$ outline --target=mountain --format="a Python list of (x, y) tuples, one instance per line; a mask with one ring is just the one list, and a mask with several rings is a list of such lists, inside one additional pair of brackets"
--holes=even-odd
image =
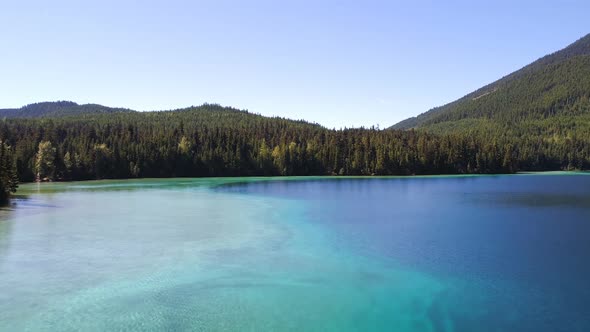
[(590, 110), (590, 33), (572, 44), (561, 50), (543, 57), (525, 67), (446, 105), (434, 108), (418, 116), (404, 120), (391, 127), (393, 129), (425, 128), (440, 131), (451, 131), (490, 122), (512, 126), (522, 124), (528, 121), (539, 120), (562, 116), (573, 117), (587, 117)]
[(254, 121), (260, 118), (266, 118), (271, 121), (274, 120), (284, 122), (298, 123), (304, 125), (320, 127), (318, 123), (313, 123), (302, 120), (293, 120), (276, 117), (268, 117), (231, 107), (226, 107), (216, 104), (204, 104), (200, 106), (193, 106), (171, 110), (154, 111), (146, 112), (138, 112), (130, 109), (109, 107), (97, 104), (80, 104), (70, 101), (57, 101), (53, 102), (40, 102), (27, 105), (20, 108), (10, 109), (0, 109), (0, 119), (5, 118), (13, 119), (24, 118), (55, 118), (85, 116), (99, 116), (104, 114), (111, 115), (122, 113), (121, 115), (135, 115), (139, 118), (159, 118), (163, 116), (175, 116), (174, 113), (182, 113), (190, 117), (194, 121), (203, 123), (221, 121), (237, 122), (244, 121)]
[(132, 112), (131, 110), (122, 108), (113, 108), (95, 104), (86, 104), (80, 105), (74, 102), (68, 101), (58, 101), (56, 102), (43, 102), (31, 104), (15, 109), (0, 109), (0, 118), (30, 118), (53, 117), (60, 117), (87, 114), (99, 114), (119, 112)]

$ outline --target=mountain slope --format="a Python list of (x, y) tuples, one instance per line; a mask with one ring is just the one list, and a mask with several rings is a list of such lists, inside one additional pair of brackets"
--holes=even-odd
[(59, 101), (55, 102), (43, 102), (31, 104), (15, 109), (0, 109), (0, 118), (30, 118), (53, 117), (59, 117), (86, 114), (99, 114), (119, 112), (132, 112), (131, 110), (122, 108), (113, 108), (95, 104), (86, 104), (80, 105), (70, 101)]
[(473, 125), (473, 121), (482, 121), (487, 119), (506, 124), (512, 124), (533, 119), (537, 120), (555, 116), (582, 116), (590, 111), (590, 34), (589, 34), (560, 51), (550, 54), (499, 80), (481, 88), (453, 102), (433, 109), (416, 117), (407, 119), (391, 127), (393, 129), (427, 128), (434, 127), (439, 129), (448, 127), (453, 129), (464, 125), (449, 122), (463, 122)]
[(103, 121), (104, 117), (111, 119), (117, 119), (121, 121), (161, 121), (166, 122), (174, 120), (178, 122), (189, 121), (203, 126), (230, 127), (237, 125), (244, 126), (257, 125), (271, 123), (275, 125), (289, 125), (318, 128), (324, 128), (320, 125), (302, 120), (295, 120), (278, 117), (270, 117), (230, 107), (222, 106), (218, 104), (206, 104), (171, 110), (152, 111), (140, 112), (128, 109), (107, 107), (97, 104), (85, 104), (81, 105), (70, 101), (58, 101), (54, 102), (43, 102), (31, 104), (15, 109), (0, 109), (0, 119), (36, 119), (51, 118), (58, 119), (67, 117), (75, 121), (84, 120)]

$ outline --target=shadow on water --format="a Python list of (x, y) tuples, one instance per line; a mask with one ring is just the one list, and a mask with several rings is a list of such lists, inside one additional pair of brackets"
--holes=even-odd
[(585, 209), (590, 208), (590, 196), (586, 195), (580, 195), (563, 193), (559, 194), (543, 193), (513, 193), (508, 192), (504, 193), (493, 193), (476, 195), (471, 198), (474, 203), (487, 205), (491, 203), (499, 205), (508, 206), (534, 208), (547, 208), (558, 207), (581, 208)]
[(2, 220), (6, 220), (16, 208), (19, 208), (22, 202), (25, 202), (30, 199), (30, 195), (24, 195), (20, 194), (18, 195), (14, 195), (7, 201), (0, 204), (0, 221)]
[(25, 217), (46, 212), (48, 209), (57, 208), (57, 205), (47, 204), (43, 199), (36, 199), (28, 195), (19, 194), (11, 197), (11, 199), (5, 204), (0, 207), (0, 267), (4, 259), (4, 258), (11, 245), (12, 234), (15, 223), (26, 222), (22, 217)]
[(17, 203), (14, 200), (19, 198), (14, 198), (10, 201), (0, 206), (0, 267), (1, 267), (5, 259), (6, 254), (10, 247), (10, 243), (11, 235), (13, 224), (10, 220), (13, 218), (15, 211), (15, 207)]
[(36, 198), (32, 195), (24, 194), (18, 194), (13, 196), (5, 205), (0, 206), (0, 222), (10, 220), (14, 218), (17, 212), (19, 216), (24, 214), (27, 215), (32, 212), (40, 212), (47, 208), (57, 208), (57, 205), (47, 203), (47, 200), (43, 199)]

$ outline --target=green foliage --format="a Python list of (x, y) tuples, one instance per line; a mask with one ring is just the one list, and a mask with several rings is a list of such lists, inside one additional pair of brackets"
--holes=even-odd
[(588, 169), (590, 160), (590, 34), (561, 51), (548, 55), (521, 69), (456, 101), (434, 109), (417, 117), (405, 120), (393, 127), (397, 129), (415, 128), (420, 132), (441, 136), (452, 135), (474, 137), (488, 146), (483, 148), (476, 157), (476, 169), (486, 164), (479, 158), (498, 153), (485, 142), (493, 142), (504, 151), (500, 167), (508, 171), (520, 170)]
[(568, 136), (574, 123), (563, 122), (564, 128), (556, 127), (550, 137), (541, 136), (519, 137), (517, 132), (507, 135), (470, 126), (457, 132), (447, 133), (443, 130), (439, 133), (412, 130), (408, 131), (365, 129), (330, 130), (315, 124), (278, 118), (270, 118), (216, 105), (204, 105), (199, 107), (163, 112), (118, 112), (107, 114), (83, 114), (75, 116), (40, 119), (7, 119), (0, 123), (0, 137), (13, 146), (18, 175), (22, 181), (32, 181), (38, 178), (69, 180), (113, 178), (191, 176), (307, 175), (387, 175), (481, 173), (503, 173), (526, 169), (546, 170), (550, 169), (587, 168), (590, 161), (590, 137), (578, 130), (573, 136)]
[(12, 149), (8, 145), (1, 141), (0, 142), (0, 204), (6, 201), (10, 194), (15, 192), (18, 186), (18, 179), (15, 166), (13, 159)]
[(577, 116), (587, 114), (590, 108), (590, 35), (587, 35), (564, 49), (544, 57), (521, 69), (493, 83), (479, 89), (454, 102), (433, 109), (416, 117), (405, 120), (392, 127), (393, 129), (428, 128), (437, 124), (468, 119), (491, 119), (502, 124), (519, 124), (544, 119), (562, 115), (571, 116)]
[(35, 168), (36, 178), (38, 181), (45, 180), (53, 180), (55, 172), (55, 159), (56, 149), (52, 145), (51, 141), (41, 141), (38, 146), (38, 151), (35, 157)]
[(131, 112), (131, 110), (119, 108), (112, 108), (94, 104), (79, 105), (70, 101), (59, 101), (57, 102), (42, 102), (28, 105), (18, 109), (0, 109), (0, 118), (30, 118), (53, 117), (59, 117), (86, 114), (98, 114), (118, 112)]

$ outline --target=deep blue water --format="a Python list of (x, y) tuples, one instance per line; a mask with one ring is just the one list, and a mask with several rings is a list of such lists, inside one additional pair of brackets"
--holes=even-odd
[(516, 176), (454, 177), (375, 179), (338, 179), (299, 182), (287, 181), (236, 184), (224, 187), (220, 190), (245, 194), (277, 197), (308, 202), (308, 219), (333, 231), (334, 243), (342, 248), (351, 249), (356, 253), (391, 262), (449, 282), (453, 286), (439, 300), (449, 308), (445, 314), (451, 315), (455, 329), (461, 331), (590, 331), (590, 176), (583, 175), (573, 176), (524, 175)]

